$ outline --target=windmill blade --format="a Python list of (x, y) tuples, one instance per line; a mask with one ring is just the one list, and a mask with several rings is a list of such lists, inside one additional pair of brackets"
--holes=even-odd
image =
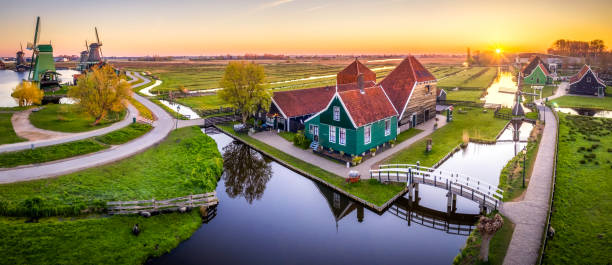
[(38, 42), (38, 38), (40, 30), (39, 26), (40, 24), (40, 17), (37, 17), (35, 32), (33, 44), (34, 49), (35, 48)]
[(101, 46), (102, 44), (100, 41), (97, 29), (97, 27), (95, 27), (95, 32), (98, 45)]
[(86, 39), (85, 42), (86, 49), (84, 50), (89, 51), (89, 47)]
[(20, 51), (23, 52), (23, 47), (21, 41), (20, 44)]

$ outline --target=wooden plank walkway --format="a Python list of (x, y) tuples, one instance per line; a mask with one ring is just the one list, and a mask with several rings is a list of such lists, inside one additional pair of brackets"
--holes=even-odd
[(203, 206), (210, 206), (218, 204), (218, 199), (216, 196), (216, 192), (212, 192), (203, 194), (193, 195), (163, 200), (157, 200), (153, 199), (149, 200), (129, 201), (116, 201), (107, 203), (108, 209), (108, 213), (112, 215), (121, 214), (138, 214), (142, 212), (147, 212), (152, 213), (172, 211), (177, 211), (182, 207), (191, 207), (191, 208)]

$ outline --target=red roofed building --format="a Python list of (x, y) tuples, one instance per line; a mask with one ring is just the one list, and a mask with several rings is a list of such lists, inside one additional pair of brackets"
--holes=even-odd
[(430, 119), (435, 117), (436, 113), (435, 110), (436, 106), (437, 80), (414, 56), (408, 56), (386, 77), (379, 84), (383, 89), (395, 108), (399, 115), (398, 117), (399, 125), (409, 124), (407, 127), (413, 127)]
[(356, 83), (359, 75), (363, 75), (364, 81), (369, 81), (376, 82), (376, 74), (366, 66), (356, 59), (352, 63), (337, 74), (337, 84), (347, 84)]
[(574, 76), (570, 78), (570, 86), (569, 93), (571, 94), (592, 95), (601, 97), (605, 96), (606, 86), (604, 82), (596, 75), (588, 65), (584, 65), (582, 69)]

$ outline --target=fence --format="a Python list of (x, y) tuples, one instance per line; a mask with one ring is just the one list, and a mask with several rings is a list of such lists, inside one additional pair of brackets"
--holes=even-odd
[(212, 115), (230, 113), (234, 114), (237, 112), (236, 109), (229, 107), (221, 107), (218, 109), (209, 109), (205, 110), (199, 109), (194, 109), (194, 113), (195, 112), (201, 117), (209, 116)]
[(177, 211), (182, 207), (189, 207), (212, 206), (218, 204), (218, 200), (216, 196), (216, 192), (211, 192), (209, 193), (201, 194), (156, 201), (155, 199), (138, 201), (122, 201), (108, 202), (107, 205), (109, 214), (137, 214), (143, 212), (155, 213), (156, 212)]

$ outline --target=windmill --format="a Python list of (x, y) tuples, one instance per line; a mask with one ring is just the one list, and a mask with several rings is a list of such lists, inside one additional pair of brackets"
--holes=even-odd
[(102, 55), (101, 48), (102, 44), (100, 41), (97, 29), (97, 27), (95, 27), (96, 41), (98, 42), (92, 43), (89, 46), (89, 55), (88, 62), (93, 63), (97, 63), (102, 62)]
[(21, 42), (20, 45), (20, 49), (16, 54), (16, 71), (19, 72), (24, 72), (28, 68), (26, 64), (25, 55), (24, 51), (23, 53), (23, 48)]
[(28, 76), (29, 81), (33, 81), (40, 82), (40, 89), (54, 88), (59, 86), (58, 75), (55, 68), (55, 64), (53, 56), (53, 49), (51, 44), (38, 44), (38, 41), (40, 33), (40, 17), (37, 16), (35, 32), (33, 43), (28, 43), (27, 49), (32, 50), (32, 57), (30, 69)]

